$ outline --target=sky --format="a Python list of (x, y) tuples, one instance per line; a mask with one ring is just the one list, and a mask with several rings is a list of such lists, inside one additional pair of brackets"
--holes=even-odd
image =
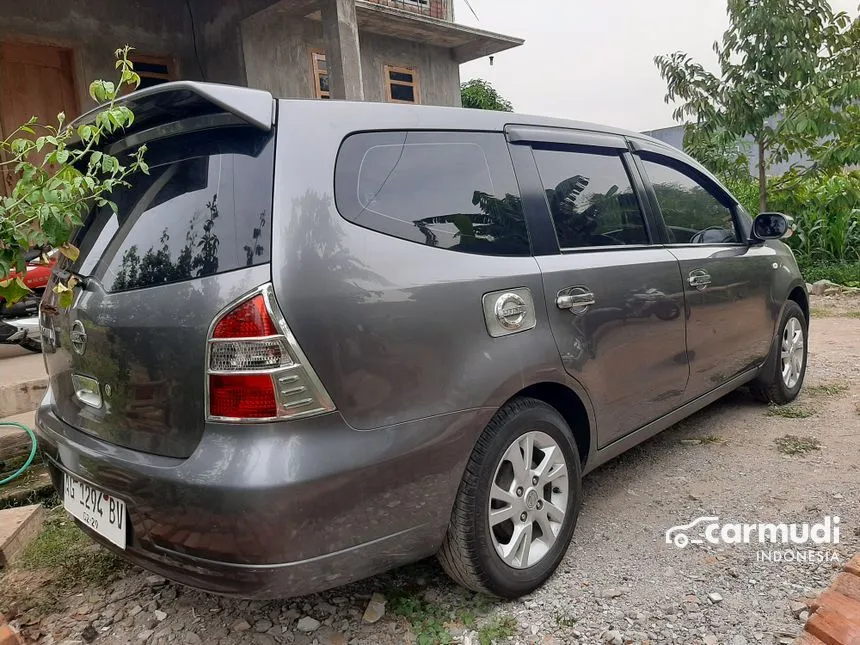
[[(486, 58), (461, 65), (461, 80), (479, 77), (490, 81), (503, 96), (512, 102), (517, 112), (589, 121), (640, 131), (673, 125), (672, 106), (664, 104), (665, 84), (653, 62), (654, 56), (683, 50), (710, 69), (716, 70), (716, 57), (712, 48), (714, 41), (720, 39), (728, 24), (724, 0), (468, 0), (480, 20), (475, 18), (463, 0), (454, 0), (455, 18), (458, 23), (526, 39), (526, 45), (495, 55), (493, 67)], [(830, 0), (833, 7), (857, 16), (857, 0)]]

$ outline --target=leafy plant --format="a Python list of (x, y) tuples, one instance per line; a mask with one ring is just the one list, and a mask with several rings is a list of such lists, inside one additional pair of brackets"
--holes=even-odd
[(444, 624), (450, 615), (440, 604), (427, 601), (417, 595), (397, 595), (389, 601), (388, 605), (394, 614), (403, 617), (409, 622), (418, 645), (427, 645), (446, 644), (454, 641)]
[(795, 419), (801, 419), (813, 416), (814, 412), (806, 408), (799, 406), (770, 406), (766, 412), (766, 416), (775, 417), (779, 417)]
[(484, 626), (478, 631), (479, 641), (481, 645), (490, 645), (493, 643), (512, 638), (516, 634), (517, 621), (513, 616), (507, 615), (501, 615), (493, 618)]
[(831, 397), (836, 396), (848, 390), (849, 386), (845, 383), (826, 383), (814, 386), (810, 386), (806, 388), (807, 393), (812, 396), (820, 396)]
[[(758, 149), (759, 211), (768, 210), (767, 170), (769, 162), (786, 160), (793, 154), (804, 152), (820, 166), (831, 169), (860, 161), (860, 106), (860, 79), (856, 71), (860, 65), (860, 23), (843, 12), (835, 12), (827, 0), (728, 0), (729, 28), (714, 46), (721, 69), (715, 75), (682, 51), (655, 57), (655, 62), (667, 85), (666, 103), (680, 102), (674, 113), (676, 120), (691, 122), (685, 143), (693, 153), (722, 159), (723, 155), (714, 153), (750, 136)], [(740, 150), (734, 156), (734, 168), (739, 168)]]
[(488, 81), (481, 79), (473, 79), (461, 84), (461, 100), (463, 107), (477, 109), (511, 112), (513, 111), (513, 107), (510, 101), (504, 99)]
[(775, 439), (775, 443), (779, 452), (788, 455), (801, 455), (811, 451), (816, 451), (821, 449), (822, 444), (817, 438), (811, 437), (800, 437), (792, 435), (785, 435), (785, 436)]
[(92, 542), (61, 508), (51, 512), (42, 532), (24, 551), (16, 566), (26, 570), (48, 569), (55, 573), (57, 584), (65, 588), (80, 586), (100, 586), (120, 576), (127, 568), (126, 564), (111, 553), (98, 547), (94, 548)]
[[(797, 234), (788, 240), (796, 254), (801, 266), (836, 265), (844, 266), (860, 262), (860, 171), (845, 169), (831, 172), (791, 172), (771, 182), (773, 207), (793, 215), (797, 226)], [(833, 280), (842, 283), (857, 280), (856, 276), (845, 280)]]
[[(25, 255), (35, 248), (45, 251), (56, 248), (73, 262), (80, 252), (69, 241), (73, 230), (80, 225), (90, 208), (108, 206), (116, 211), (116, 205), (108, 198), (115, 188), (128, 185), (127, 178), (137, 171), (149, 172), (144, 160), (145, 146), (139, 148), (124, 162), (102, 149), (107, 138), (130, 126), (134, 120), (134, 113), (126, 106), (116, 104), (124, 86), (136, 88), (141, 81), (128, 57), (132, 47), (126, 46), (115, 51), (117, 69), (120, 75), (118, 83), (96, 79), (90, 84), (89, 95), (101, 106), (91, 119), (73, 129), (62, 112), (58, 115), (56, 125), (40, 123), (35, 116), (10, 133), (0, 144), (0, 168), (14, 171), (18, 177), (10, 196), (0, 198), (0, 298), (12, 303), (26, 296), (29, 291), (21, 277), (26, 271)], [(62, 307), (69, 305), (77, 279), (73, 277), (56, 285)], [(8, 277), (13, 268), (18, 274), (13, 280)]]
[(805, 258), (797, 257), (803, 274), (806, 280), (811, 283), (824, 279), (829, 280), (835, 283), (850, 286), (860, 287), (860, 262), (848, 264), (818, 263), (808, 263)]

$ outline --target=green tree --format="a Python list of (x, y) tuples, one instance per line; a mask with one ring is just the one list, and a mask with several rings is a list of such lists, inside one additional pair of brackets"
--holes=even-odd
[[(81, 224), (86, 213), (93, 207), (109, 207), (116, 211), (116, 205), (108, 198), (115, 188), (128, 185), (127, 178), (136, 171), (149, 172), (143, 157), (146, 148), (142, 145), (124, 161), (103, 151), (105, 139), (133, 124), (134, 115), (128, 107), (116, 103), (123, 86), (138, 87), (140, 79), (128, 57), (131, 48), (127, 46), (115, 51), (118, 83), (100, 80), (90, 83), (90, 97), (101, 106), (91, 119), (75, 128), (67, 124), (64, 113), (57, 115), (57, 125), (40, 123), (35, 116), (16, 129), (0, 142), (0, 168), (16, 173), (18, 179), (10, 195), (0, 198), (0, 298), (13, 303), (29, 292), (20, 276), (26, 269), (25, 254), (36, 248), (45, 251), (55, 248), (74, 261), (80, 252), (69, 242), (72, 231)], [(62, 305), (68, 306), (77, 280), (73, 277), (56, 286)], [(20, 274), (12, 280), (8, 277), (13, 268)]]
[(666, 101), (679, 103), (674, 115), (678, 121), (691, 122), (685, 141), (693, 154), (718, 159), (717, 151), (750, 135), (758, 149), (759, 210), (767, 210), (767, 168), (771, 162), (787, 160), (794, 153), (807, 154), (817, 164), (842, 165), (856, 161), (860, 155), (860, 145), (857, 138), (860, 89), (860, 24), (843, 12), (834, 12), (828, 0), (728, 0), (729, 28), (714, 46), (719, 62), (719, 74), (711, 73), (684, 52), (655, 57), (655, 62), (668, 87)]
[(491, 110), (509, 112), (513, 112), (513, 106), (509, 101), (500, 96), (496, 89), (487, 81), (482, 79), (473, 79), (469, 81), (461, 84), (461, 99), (463, 107), (477, 109)]

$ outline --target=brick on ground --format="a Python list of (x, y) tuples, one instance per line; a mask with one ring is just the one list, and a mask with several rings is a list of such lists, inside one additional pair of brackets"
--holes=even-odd
[(805, 630), (799, 638), (795, 640), (795, 645), (860, 645), (860, 554), (858, 554), (844, 567), (844, 572), (838, 575), (829, 589), (824, 592), (809, 605), (813, 612), (806, 623)]

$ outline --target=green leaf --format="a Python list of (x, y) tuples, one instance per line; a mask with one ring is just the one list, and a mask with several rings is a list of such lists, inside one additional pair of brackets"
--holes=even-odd
[(54, 291), (58, 293), (58, 303), (61, 308), (66, 309), (70, 308), (72, 306), (74, 299), (73, 291), (60, 284), (59, 284), (54, 287)]
[(25, 284), (20, 276), (15, 278), (0, 281), (0, 298), (3, 298), (8, 304), (13, 304), (23, 299), (30, 293), (30, 289)]
[(100, 80), (96, 80), (91, 83), (89, 89), (89, 93), (92, 99), (100, 103), (103, 103), (107, 101), (107, 94), (104, 81)]
[(61, 165), (66, 163), (69, 157), (69, 151), (65, 149), (62, 149), (57, 151), (56, 155), (56, 159), (57, 163), (61, 164)]

